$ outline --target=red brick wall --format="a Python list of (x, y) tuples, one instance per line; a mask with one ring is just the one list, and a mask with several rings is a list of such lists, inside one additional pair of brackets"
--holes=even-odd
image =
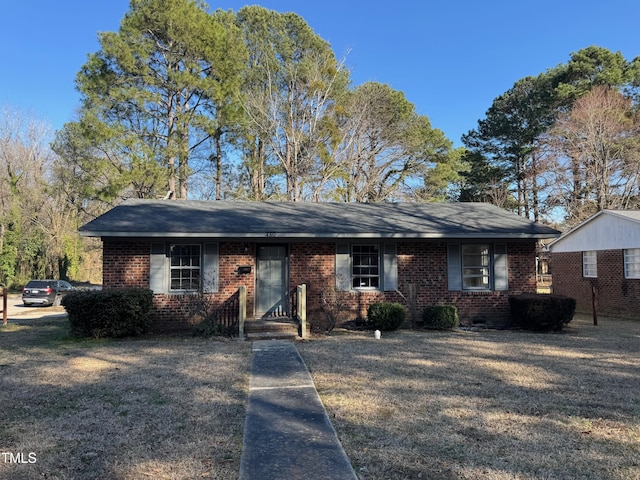
[(584, 278), (582, 270), (582, 252), (552, 253), (551, 258), (551, 265), (553, 277), (553, 293), (569, 296), (576, 299), (577, 311), (587, 313), (592, 313), (592, 285), (597, 288), (598, 313), (604, 315), (625, 317), (640, 318), (640, 309), (639, 305), (640, 293), (640, 279), (624, 279), (624, 254), (622, 250), (597, 251), (597, 278)]
[[(436, 304), (449, 304), (457, 307), (461, 323), (465, 324), (482, 323), (493, 325), (506, 325), (509, 321), (509, 312), (508, 295), (536, 291), (535, 256), (535, 242), (527, 243), (511, 243), (507, 245), (509, 275), (508, 279), (509, 291), (449, 291), (447, 283), (446, 243), (430, 244), (399, 244), (399, 275), (401, 292), (403, 284), (412, 282), (418, 284), (419, 307)], [(414, 259), (418, 259), (418, 269), (413, 266)]]
[[(535, 242), (507, 244), (509, 271), (509, 292), (491, 292), (449, 291), (447, 279), (446, 243), (434, 243), (413, 242), (409, 243), (397, 243), (399, 292), (408, 297), (408, 283), (417, 285), (418, 308), (435, 304), (451, 304), (457, 307), (461, 321), (466, 324), (481, 323), (503, 325), (509, 323), (509, 312), (508, 295), (536, 291), (535, 252)], [(335, 281), (335, 244), (302, 243), (290, 245), (290, 285), (304, 283), (308, 284), (308, 314), (310, 321), (321, 325), (327, 320), (322, 308), (321, 295), (323, 290), (329, 293), (333, 292)], [(345, 314), (345, 319), (365, 318), (370, 303), (389, 301), (404, 303), (403, 297), (396, 292), (379, 292), (353, 291), (338, 294), (348, 296), (347, 301), (350, 309)]]
[(145, 242), (103, 242), (103, 288), (149, 288), (150, 252), (150, 245)]
[[(400, 292), (408, 297), (408, 284), (416, 285), (419, 308), (435, 304), (451, 304), (457, 306), (462, 323), (506, 324), (509, 316), (508, 294), (536, 291), (535, 259), (535, 242), (507, 244), (509, 271), (509, 292), (484, 292), (448, 291), (447, 279), (446, 242), (406, 242), (397, 244), (398, 262), (398, 284)], [(302, 283), (308, 284), (308, 318), (311, 324), (322, 326), (326, 321), (321, 294), (335, 292), (335, 243), (319, 243), (305, 242), (289, 244), (290, 290)], [(215, 303), (221, 304), (234, 294), (241, 284), (247, 287), (247, 317), (252, 317), (254, 310), (256, 245), (251, 243), (234, 243), (222, 242), (219, 246), (219, 292), (207, 296)], [(103, 253), (103, 284), (105, 288), (149, 287), (149, 242), (113, 242), (105, 241)], [(190, 315), (190, 294), (155, 295), (154, 303), (157, 311), (154, 325), (157, 330), (181, 330), (199, 321)], [(372, 302), (389, 301), (404, 303), (402, 296), (396, 292), (353, 292), (343, 292), (348, 308), (343, 320), (366, 317), (367, 309)], [(238, 265), (251, 265), (251, 274), (238, 274)]]
[[(247, 317), (252, 316), (254, 307), (255, 273), (255, 246), (251, 244), (239, 243), (219, 243), (219, 275), (218, 292), (204, 295), (213, 305), (220, 306), (237, 292), (240, 286), (245, 286), (247, 290)], [(168, 331), (177, 331), (192, 327), (200, 322), (200, 318), (193, 315), (193, 304), (195, 295), (183, 294), (163, 294), (154, 296), (154, 305), (157, 311), (155, 322), (159, 330)], [(251, 265), (251, 274), (241, 274), (237, 271), (239, 265)]]
[[(146, 242), (113, 242), (105, 241), (103, 245), (103, 288), (149, 288), (150, 252), (150, 244)], [(215, 304), (222, 304), (237, 292), (239, 285), (247, 286), (247, 316), (253, 315), (254, 300), (255, 246), (251, 244), (227, 243), (219, 243), (219, 288), (217, 293), (205, 295)], [(158, 331), (177, 331), (189, 328), (200, 320), (193, 315), (195, 295), (183, 294), (155, 294), (154, 299), (155, 314), (152, 328)], [(250, 274), (239, 274), (236, 269), (240, 265), (249, 265), (253, 268)]]

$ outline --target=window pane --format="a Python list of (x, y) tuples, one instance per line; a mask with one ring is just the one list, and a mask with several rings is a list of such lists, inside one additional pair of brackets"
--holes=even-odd
[(594, 278), (597, 277), (597, 251), (583, 251), (583, 277), (590, 277)]
[(483, 244), (473, 244), (471, 245), (462, 245), (462, 277), (464, 289), (490, 289), (490, 250), (489, 245)]
[(354, 245), (352, 248), (352, 288), (378, 288), (380, 283), (379, 277), (380, 273), (380, 258), (378, 245)]
[(640, 248), (636, 248), (634, 249), (628, 249), (624, 251), (624, 266), (625, 278), (640, 278)]
[(470, 277), (468, 276), (464, 278), (464, 287), (467, 288), (482, 288), (486, 286), (486, 284), (483, 277)]
[(171, 290), (198, 290), (200, 287), (200, 245), (171, 245), (170, 249), (171, 259), (170, 263), (171, 267), (170, 272), (170, 286)]

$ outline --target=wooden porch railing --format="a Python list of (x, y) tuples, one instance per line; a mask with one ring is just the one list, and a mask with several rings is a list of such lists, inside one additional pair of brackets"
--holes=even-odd
[(215, 313), (215, 323), (221, 327), (226, 331), (231, 333), (235, 330), (240, 321), (240, 317), (239, 316), (241, 300), (240, 295), (240, 290), (238, 290), (221, 305), (217, 309)]
[(243, 338), (245, 334), (244, 329), (246, 317), (246, 286), (240, 286), (238, 290), (238, 296), (239, 300), (238, 309), (238, 328), (239, 338)]
[[(300, 337), (307, 338), (306, 301), (306, 285), (303, 284), (296, 287), (290, 294), (290, 316), (297, 321), (300, 327)], [(245, 286), (239, 286), (238, 292), (230, 299), (237, 298), (237, 302), (226, 301), (224, 305), (230, 307), (229, 314), (235, 323), (237, 319), (238, 329), (238, 333), (240, 338), (244, 337), (245, 332), (246, 310), (247, 299)], [(232, 326), (233, 322), (224, 325)]]
[(300, 336), (303, 338), (307, 338), (307, 330), (306, 307), (306, 284), (302, 284), (297, 286), (296, 291), (296, 303), (295, 316), (292, 318), (295, 318), (299, 324), (300, 328)]
[(8, 293), (8, 289), (5, 287), (0, 287), (0, 288), (2, 292), (2, 319), (3, 325), (7, 325), (8, 320), (7, 311), (8, 306), (7, 303)]
[(297, 287), (294, 287), (289, 293), (289, 316), (293, 319), (297, 318), (298, 302)]
[(246, 287), (239, 287), (237, 291), (226, 300), (210, 314), (214, 324), (218, 330), (228, 335), (234, 336), (238, 331), (242, 337), (244, 330), (244, 322), (246, 317), (247, 301), (247, 291)]

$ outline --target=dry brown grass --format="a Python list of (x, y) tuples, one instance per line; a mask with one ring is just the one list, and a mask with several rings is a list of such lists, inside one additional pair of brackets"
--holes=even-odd
[[(47, 317), (40, 320), (30, 320), (0, 328), (0, 453), (12, 453), (14, 458), (0, 455), (0, 478), (23, 479), (153, 479), (238, 478), (249, 373), (250, 343), (209, 341), (198, 338), (162, 338), (115, 341), (79, 341), (67, 338), (66, 319)], [(16, 458), (28, 463), (15, 463)]]
[(562, 334), (542, 334), (512, 331), (444, 332), (422, 331), (401, 331), (383, 334), (382, 340), (374, 340), (372, 333), (338, 332), (325, 338), (299, 344), (299, 350), (308, 366), (344, 447), (361, 479), (635, 479), (640, 479), (640, 322), (602, 319), (596, 328), (588, 318), (576, 318)]
[[(574, 320), (562, 334), (539, 334), (511, 331), (448, 332), (404, 331), (383, 334), (382, 340), (374, 340), (371, 333), (343, 332), (298, 344), (345, 449), (362, 480), (379, 479), (640, 479), (640, 322), (601, 319), (598, 328), (587, 318)], [(162, 338), (115, 341), (78, 341), (67, 338), (64, 319), (46, 318), (0, 327), (0, 453), (36, 454), (36, 464), (6, 463), (0, 455), (0, 479), (155, 479), (238, 478), (250, 361), (249, 342), (215, 342), (194, 338)]]

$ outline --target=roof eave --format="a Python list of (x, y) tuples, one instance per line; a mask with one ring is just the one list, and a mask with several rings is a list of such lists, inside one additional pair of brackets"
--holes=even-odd
[(339, 233), (335, 232), (325, 233), (295, 233), (285, 232), (251, 233), (180, 232), (134, 232), (80, 231), (81, 236), (86, 237), (117, 238), (205, 238), (222, 239), (226, 238), (249, 239), (340, 239), (350, 238), (377, 239), (463, 239), (540, 239), (555, 238), (559, 237), (561, 233), (505, 233), (501, 232), (487, 233), (480, 232), (458, 233), (415, 233), (411, 232), (405, 233)]

